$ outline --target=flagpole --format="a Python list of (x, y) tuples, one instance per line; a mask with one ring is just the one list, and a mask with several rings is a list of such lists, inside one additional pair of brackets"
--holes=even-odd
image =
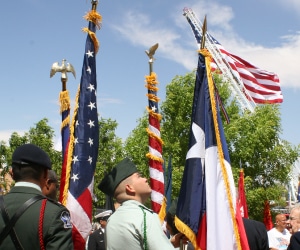
[(159, 114), (158, 105), (159, 99), (157, 96), (157, 85), (158, 83), (156, 75), (153, 71), (154, 54), (158, 47), (158, 42), (156, 44), (150, 47), (150, 49), (145, 51), (145, 52), (149, 58), (149, 75), (145, 77), (147, 83), (145, 86), (148, 90), (147, 96), (148, 98), (148, 105), (147, 110), (149, 114), (149, 122), (147, 130), (148, 136), (149, 148), (149, 152), (145, 155), (149, 160), (150, 184), (151, 188), (153, 191), (151, 194), (151, 207), (154, 212), (159, 214), (159, 217), (162, 223), (165, 216), (164, 208), (165, 209), (166, 202), (164, 202), (164, 186), (163, 167), (162, 148), (163, 142), (160, 135), (160, 126), (161, 114)]

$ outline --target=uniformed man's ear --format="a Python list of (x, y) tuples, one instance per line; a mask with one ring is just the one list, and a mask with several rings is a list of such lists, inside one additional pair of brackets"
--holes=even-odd
[(125, 188), (126, 188), (126, 193), (131, 194), (135, 193), (135, 190), (132, 185), (128, 184), (127, 184)]

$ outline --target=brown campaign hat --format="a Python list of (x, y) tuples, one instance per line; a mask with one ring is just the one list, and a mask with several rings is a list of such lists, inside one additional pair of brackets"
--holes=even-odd
[(108, 195), (113, 197), (114, 196), (114, 192), (119, 183), (125, 179), (138, 171), (135, 165), (130, 159), (126, 158), (120, 162), (108, 173), (107, 173), (98, 186), (99, 189), (104, 193)]
[(16, 148), (12, 156), (12, 166), (16, 165), (21, 166), (38, 166), (50, 169), (52, 168), (51, 163), (51, 161), (47, 153), (43, 150), (37, 146), (33, 144), (25, 144)]

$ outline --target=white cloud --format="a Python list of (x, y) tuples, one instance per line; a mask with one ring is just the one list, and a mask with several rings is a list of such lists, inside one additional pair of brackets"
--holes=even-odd
[[(191, 6), (193, 10), (201, 10), (201, 13), (208, 13), (210, 23), (214, 30), (214, 34), (226, 49), (230, 52), (237, 55), (258, 67), (276, 73), (279, 77), (282, 86), (289, 87), (300, 88), (300, 83), (298, 80), (298, 65), (300, 65), (300, 57), (296, 57), (300, 52), (300, 34), (296, 34), (284, 37), (282, 37), (282, 43), (277, 47), (267, 47), (243, 40), (239, 35), (235, 33), (230, 24), (234, 17), (234, 13), (230, 7), (213, 3), (203, 3), (201, 2)], [(133, 44), (146, 47), (159, 41), (159, 51), (161, 56), (176, 62), (182, 65), (189, 70), (196, 68), (196, 58), (195, 54), (196, 48), (194, 40), (187, 44), (185, 39), (186, 35), (191, 36), (191, 30), (186, 28), (187, 24), (184, 27), (184, 22), (188, 22), (183, 18), (179, 19), (178, 16), (173, 15), (175, 27), (166, 24), (158, 23), (152, 20), (146, 15), (140, 13), (128, 12), (123, 18), (122, 25), (115, 25), (114, 29), (121, 33), (122, 36)]]
[(151, 21), (148, 16), (140, 13), (131, 12), (127, 12), (123, 18), (122, 25), (116, 25), (112, 27), (119, 32), (124, 38), (132, 43), (132, 44), (142, 46), (146, 48), (151, 46), (156, 43), (159, 43), (159, 47), (160, 55), (165, 58), (175, 61), (181, 64), (188, 69), (195, 68), (195, 62), (191, 58), (195, 57), (195, 52), (184, 48), (180, 44), (181, 35), (173, 29), (166, 26), (164, 26), (160, 23), (156, 23)]

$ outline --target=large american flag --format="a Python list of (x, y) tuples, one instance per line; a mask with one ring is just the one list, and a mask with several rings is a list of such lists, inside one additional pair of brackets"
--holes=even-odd
[[(240, 79), (243, 84), (243, 94), (251, 101), (258, 104), (264, 104), (283, 103), (283, 97), (278, 76), (274, 73), (261, 69), (256, 66), (237, 56), (229, 52), (213, 37), (206, 31), (206, 36), (220, 53), (224, 62), (232, 73), (234, 78)], [(192, 21), (188, 14), (186, 17), (188, 21), (194, 34), (196, 40), (198, 44), (201, 44), (202, 35), (199, 32), (198, 24), (195, 24), (193, 19)], [(215, 61), (215, 57), (212, 65), (212, 71), (216, 70), (221, 62)], [(184, 12), (188, 13), (192, 13), (191, 9), (185, 8)], [(218, 69), (222, 72), (222, 67)]]
[(235, 188), (226, 141), (215, 95), (214, 86), (210, 70), (210, 62), (211, 58), (206, 50), (200, 50), (194, 93), (194, 97), (192, 109), (190, 132), (189, 147), (186, 157), (186, 161), (179, 195), (175, 220), (175, 224), (179, 231), (186, 235), (192, 243), (195, 249), (222, 250), (249, 249), (245, 232), (240, 213), (236, 209), (236, 199)]
[(68, 154), (66, 162), (66, 181), (61, 201), (69, 210), (71, 214), (71, 221), (73, 225), (73, 235), (74, 249), (85, 249), (85, 242), (91, 230), (93, 185), (94, 175), (98, 155), (99, 137), (98, 115), (97, 111), (96, 92), (97, 88), (96, 73), (96, 62), (95, 58), (98, 47), (98, 42), (95, 35), (96, 27), (101, 17), (94, 9), (87, 14), (86, 18), (90, 21), (88, 29), (83, 29), (88, 33), (86, 41), (82, 70), (82, 74), (80, 84), (77, 95), (70, 135), (70, 140)]
[[(150, 185), (152, 189), (151, 198), (152, 210), (157, 213), (159, 213), (164, 199), (164, 174), (163, 169), (162, 146), (163, 143), (160, 134), (160, 125), (161, 115), (159, 114), (158, 105), (159, 98), (157, 96), (157, 92), (158, 88), (155, 86), (158, 84), (156, 75), (153, 71), (149, 76), (146, 76), (146, 80), (147, 84), (146, 87), (148, 90), (148, 101), (149, 105), (147, 109), (149, 113), (149, 125), (147, 130), (149, 137), (149, 153), (146, 155), (149, 159)], [(163, 220), (164, 215), (160, 215), (160, 219)]]

